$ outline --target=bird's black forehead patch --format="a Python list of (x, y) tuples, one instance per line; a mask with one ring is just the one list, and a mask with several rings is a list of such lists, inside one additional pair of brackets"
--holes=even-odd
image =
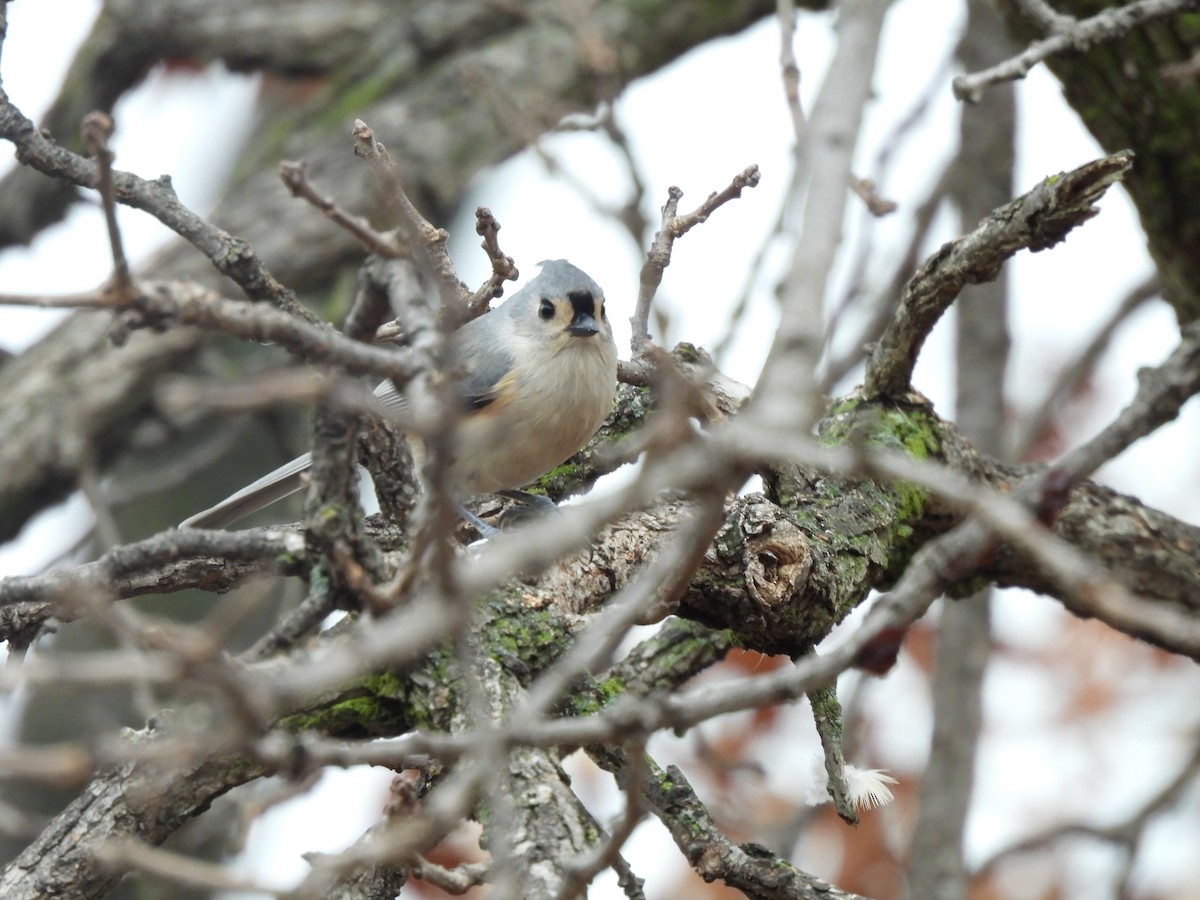
[(596, 299), (591, 291), (585, 290), (573, 291), (567, 293), (567, 298), (571, 304), (574, 315), (587, 315), (594, 318), (597, 317)]

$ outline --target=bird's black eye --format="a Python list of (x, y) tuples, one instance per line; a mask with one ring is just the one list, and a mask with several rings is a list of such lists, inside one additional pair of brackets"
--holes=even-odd
[(607, 320), (607, 315), (606, 306), (601, 305), (601, 310), (600, 315), (602, 320)]
[(539, 316), (544, 320), (549, 320), (553, 318), (555, 314), (555, 308), (553, 302), (546, 298), (542, 298), (539, 307)]

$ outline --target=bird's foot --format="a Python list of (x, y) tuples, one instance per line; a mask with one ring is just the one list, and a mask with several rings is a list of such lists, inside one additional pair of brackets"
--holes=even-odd
[(560, 510), (554, 502), (546, 496), (518, 490), (505, 490), (496, 492), (498, 496), (511, 500), (513, 504), (504, 508), (497, 519), (501, 530), (506, 529), (509, 525), (533, 518), (560, 514)]

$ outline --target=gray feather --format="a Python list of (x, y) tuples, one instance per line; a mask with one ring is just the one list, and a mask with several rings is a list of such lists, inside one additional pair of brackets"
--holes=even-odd
[(223, 528), (268, 505), (299, 491), (303, 485), (302, 476), (311, 466), (311, 453), (305, 453), (255, 481), (213, 506), (184, 520), (179, 527), (184, 528)]

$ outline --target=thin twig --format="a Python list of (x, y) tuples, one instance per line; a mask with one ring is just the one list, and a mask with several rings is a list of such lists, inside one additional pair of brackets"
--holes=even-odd
[(648, 805), (667, 828), (677, 845), (703, 879), (708, 882), (720, 879), (750, 897), (792, 898), (796, 900), (868, 900), (860, 895), (844, 891), (797, 868), (785, 858), (776, 855), (759, 846), (736, 843), (719, 829), (681, 770), (675, 766), (669, 766), (664, 770), (650, 759), (649, 772), (638, 785), (630, 785), (629, 790), (643, 790)]
[(1193, 746), (1191, 755), (1171, 778), (1145, 803), (1123, 820), (1104, 826), (1079, 823), (1071, 823), (1052, 827), (1000, 850), (983, 862), (976, 874), (986, 876), (1012, 857), (1025, 853), (1042, 849), (1061, 840), (1077, 837), (1091, 837), (1121, 846), (1132, 856), (1147, 827), (1155, 817), (1181, 802), (1187, 795), (1187, 787), (1200, 773), (1200, 742)]
[(801, 71), (794, 52), (794, 39), (797, 21), (796, 10), (794, 0), (777, 0), (777, 16), (779, 20), (780, 42), (780, 53), (779, 62), (785, 100), (793, 126), (793, 134), (798, 146), (805, 142), (806, 121), (800, 95)]
[(612, 218), (628, 233), (636, 245), (641, 245), (648, 223), (641, 211), (646, 189), (624, 131), (616, 120), (612, 104), (605, 104), (595, 118), (581, 123), (574, 117), (559, 124), (555, 131), (560, 132), (603, 130), (624, 161), (630, 180), (632, 191), (626, 200), (618, 206), (596, 190), (592, 183), (561, 162), (548, 148), (539, 129), (532, 132), (523, 139), (542, 162), (550, 174), (561, 180), (601, 217)]
[(469, 302), (469, 308), (473, 310), (479, 308), (486, 310), (489, 302), (502, 296), (504, 289), (502, 284), (506, 281), (516, 281), (520, 276), (513, 258), (503, 253), (499, 245), (498, 232), (501, 227), (489, 208), (480, 206), (476, 210), (476, 233), (483, 238), (481, 246), (485, 251), (491, 264), (491, 274), (487, 280), (472, 296)]
[(1037, 17), (1042, 25), (1051, 24), (1056, 30), (1054, 34), (1033, 43), (1017, 56), (984, 71), (957, 76), (952, 83), (955, 98), (975, 103), (986, 88), (1003, 82), (1021, 79), (1035, 66), (1053, 55), (1070, 49), (1085, 50), (1097, 44), (1121, 38), (1140, 25), (1159, 19), (1185, 13), (1195, 8), (1197, 0), (1139, 0), (1131, 4), (1111, 8), (1082, 21), (1056, 16), (1049, 22), (1044, 15)]
[(649, 223), (642, 211), (647, 193), (647, 187), (641, 173), (627, 133), (617, 119), (614, 104), (608, 103), (602, 107), (599, 124), (621, 156), (630, 180), (631, 189), (629, 197), (621, 207), (614, 212), (615, 218), (622, 224), (635, 242), (640, 246), (649, 228)]
[[(148, 181), (130, 173), (112, 171), (113, 196), (117, 202), (146, 211), (197, 248), (221, 272), (234, 280), (251, 299), (264, 301), (308, 323), (318, 322), (317, 317), (303, 306), (292, 293), (273, 277), (247, 243), (212, 225), (182, 205), (167, 177)], [(82, 187), (97, 188), (101, 177), (101, 163), (73, 153), (57, 144), (14, 106), (0, 90), (0, 137), (12, 141), (25, 165), (45, 174)]]
[(269, 792), (254, 792), (237, 804), (237, 828), (225, 849), (227, 853), (234, 854), (241, 853), (245, 848), (250, 831), (265, 813), (293, 799), (304, 796), (319, 782), (324, 773), (315, 766), (301, 777), (294, 777), (272, 788)]
[(192, 419), (199, 412), (239, 413), (260, 411), (284, 406), (311, 405), (318, 403), (333, 403), (343, 410), (382, 416), (387, 415), (378, 400), (357, 378), (324, 377), (307, 368), (294, 367), (263, 372), (234, 382), (222, 381), (204, 381), (188, 378), (167, 378), (157, 393), (158, 406), (172, 419)]
[(1086, 443), (1068, 453), (1055, 464), (1054, 470), (1069, 475), (1072, 484), (1088, 477), (1107, 461), (1114, 458), (1136, 441), (1175, 418), (1183, 405), (1200, 391), (1200, 321), (1183, 326), (1180, 343), (1164, 363), (1157, 367), (1139, 372), (1138, 389), (1134, 398), (1102, 432)]
[(422, 880), (452, 895), (464, 894), (472, 888), (483, 884), (488, 881), (494, 864), (490, 862), (465, 863), (449, 868), (432, 863), (420, 854), (415, 854), (415, 861), (411, 869), (412, 877)]
[(137, 297), (137, 289), (132, 280), (124, 249), (116, 213), (116, 201), (113, 183), (113, 168), (114, 155), (107, 145), (115, 127), (112, 118), (104, 112), (94, 111), (84, 117), (81, 130), (84, 142), (90, 155), (96, 160), (98, 168), (98, 188), (104, 213), (114, 267), (112, 289), (118, 301), (124, 303), (131, 302)]
[(333, 200), (318, 193), (308, 180), (306, 163), (286, 160), (279, 165), (280, 177), (288, 191), (295, 197), (305, 200), (354, 237), (368, 252), (391, 258), (408, 258), (409, 254), (404, 246), (397, 241), (394, 234), (380, 232), (374, 229), (364, 217), (354, 215), (340, 208)]
[(1022, 14), (1038, 25), (1047, 35), (1062, 32), (1066, 32), (1078, 25), (1078, 21), (1075, 17), (1061, 13), (1052, 8), (1045, 0), (1016, 0), (1016, 5)]
[[(831, 393), (839, 382), (868, 357), (871, 347), (883, 334), (891, 321), (908, 277), (917, 267), (920, 253), (938, 212), (946, 196), (945, 179), (941, 178), (929, 196), (916, 209), (913, 215), (913, 227), (903, 255), (892, 267), (891, 276), (881, 289), (876, 291), (870, 303), (866, 322), (860, 325), (857, 336), (845, 341), (845, 348), (837, 357), (826, 353), (820, 373), (819, 389), (824, 393)], [(855, 287), (853, 283), (831, 317), (831, 328), (844, 319), (855, 296)], [(864, 253), (862, 258), (864, 266), (870, 246), (868, 241), (862, 245)]]
[(838, 702), (836, 682), (819, 687), (808, 694), (815, 724), (821, 742), (827, 784), (826, 790), (839, 817), (848, 824), (857, 825), (859, 821), (855, 803), (851, 798), (845, 770), (846, 765), (843, 748), (843, 734), (844, 726), (841, 707)]
[(852, 176), (850, 180), (851, 190), (863, 201), (870, 215), (878, 218), (889, 215), (897, 210), (898, 205), (895, 201), (885, 198), (878, 193), (875, 181), (871, 178)]
[(644, 742), (634, 740), (623, 752), (628, 762), (624, 774), (625, 783), (625, 807), (620, 818), (604, 841), (580, 859), (567, 863), (565, 867), (567, 874), (557, 900), (568, 900), (585, 895), (587, 886), (602, 872), (615, 865), (621, 854), (622, 848), (645, 816), (647, 810), (643, 792), (636, 787), (649, 774)]
[(1022, 418), (1013, 441), (1009, 458), (1022, 460), (1040, 437), (1047, 425), (1066, 399), (1076, 391), (1082, 381), (1090, 376), (1101, 356), (1107, 351), (1118, 328), (1143, 304), (1161, 293), (1162, 288), (1158, 278), (1153, 276), (1131, 290), (1072, 363), (1051, 380), (1051, 386), (1046, 396), (1033, 413)]
[[(891, 316), (904, 279), (893, 280), (875, 294), (875, 302), (868, 310), (868, 322), (859, 328), (859, 336), (845, 343), (841, 357), (830, 359), (834, 335), (853, 305), (862, 298), (869, 264), (876, 261), (879, 255), (875, 250), (873, 219), (896, 210), (896, 203), (873, 195), (873, 185), (886, 180), (897, 153), (907, 146), (907, 139), (924, 118), (933, 102), (941, 93), (954, 61), (953, 53), (947, 53), (907, 113), (897, 121), (882, 140), (871, 166), (872, 189), (864, 199), (866, 207), (848, 268), (847, 286), (841, 299), (835, 303), (826, 330), (824, 372), (819, 388), (826, 393), (852, 368), (864, 359), (867, 344), (877, 340)], [(906, 254), (894, 269), (907, 275), (917, 266), (917, 248), (923, 245), (925, 235), (944, 190), (944, 167), (943, 174), (925, 202), (917, 208), (913, 217), (915, 222)], [(860, 179), (852, 177), (852, 187), (858, 192)]]
[(804, 140), (796, 146), (793, 179), (785, 200), (787, 221), (794, 234), (789, 260), (775, 287), (781, 313), (765, 363), (746, 413), (804, 433), (809, 430), (824, 412), (825, 402), (818, 390), (815, 376), (826, 340), (824, 310), (830, 277), (843, 246), (843, 233), (854, 154), (872, 90), (884, 20), (891, 3), (887, 0), (837, 3), (838, 42), (820, 91), (811, 109)]
[(486, 311), (486, 307), (471, 307), (471, 295), (458, 277), (447, 250), (448, 232), (429, 223), (414, 205), (404, 189), (399, 172), (385, 146), (375, 138), (372, 129), (360, 120), (355, 120), (352, 132), (355, 141), (353, 153), (368, 162), (383, 190), (383, 200), (394, 217), (406, 244), (423, 255), (435, 280), (444, 315), (451, 317), (455, 326)]
[[(264, 305), (253, 305), (223, 297), (197, 283), (144, 281), (139, 283), (138, 298), (132, 306), (118, 306), (114, 297), (95, 292), (55, 297), (32, 295), (0, 295), (0, 305), (23, 305), (52, 308), (137, 310), (137, 322), (128, 323), (134, 327), (174, 324), (192, 325), (257, 342), (279, 344), (301, 359), (341, 369), (350, 374), (372, 374), (404, 383), (422, 370), (411, 354), (352, 340), (325, 323), (303, 320)], [(127, 330), (114, 325), (113, 339), (120, 340), (128, 334)]]
[(670, 263), (674, 241), (696, 225), (705, 221), (720, 206), (740, 196), (743, 189), (756, 187), (761, 179), (757, 165), (751, 165), (734, 177), (728, 186), (719, 192), (711, 193), (703, 203), (690, 213), (678, 216), (678, 205), (684, 193), (677, 187), (669, 188), (667, 201), (662, 210), (661, 226), (655, 237), (641, 271), (639, 291), (634, 313), (630, 320), (632, 328), (631, 351), (635, 361), (643, 359), (650, 343), (649, 320), (653, 299), (662, 280), (665, 269)]

